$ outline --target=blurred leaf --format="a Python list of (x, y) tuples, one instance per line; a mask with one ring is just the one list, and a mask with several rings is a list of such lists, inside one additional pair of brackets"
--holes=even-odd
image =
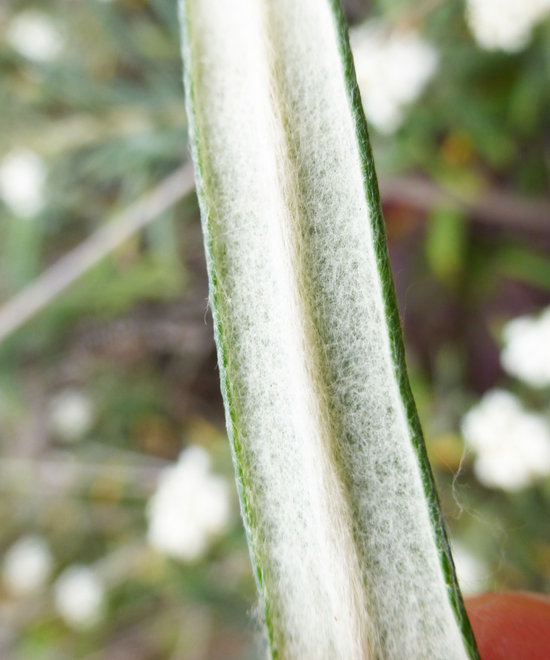
[(467, 228), (467, 224), (463, 215), (460, 211), (450, 208), (436, 208), (431, 212), (427, 222), (426, 251), (427, 260), (436, 277), (446, 284), (455, 285), (463, 267)]
[(3, 241), (1, 251), (1, 271), (2, 287), (6, 293), (13, 293), (21, 288), (37, 275), (40, 267), (42, 236), (41, 217), (25, 218), (11, 216), (6, 219)]
[(515, 279), (545, 290), (550, 291), (550, 261), (547, 255), (535, 252), (534, 250), (513, 246), (504, 246), (498, 250), (494, 256), (493, 264), (496, 271), (502, 275), (512, 279)]

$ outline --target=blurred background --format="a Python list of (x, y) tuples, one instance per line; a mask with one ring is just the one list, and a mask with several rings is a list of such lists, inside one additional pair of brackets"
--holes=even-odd
[[(255, 591), (235, 496), (213, 345), (198, 210), (189, 168), (175, 0), (6, 1), (0, 9), (0, 657), (8, 659), (252, 659), (262, 657)], [(350, 0), (346, 4), (358, 76), (375, 153), (411, 377), (464, 592), (497, 589), (550, 590), (550, 2), (546, 0)]]

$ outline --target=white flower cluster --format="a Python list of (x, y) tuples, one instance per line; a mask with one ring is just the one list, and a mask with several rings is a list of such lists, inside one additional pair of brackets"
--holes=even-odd
[(467, 21), (476, 41), (482, 48), (490, 50), (501, 50), (509, 52), (515, 52), (520, 50), (528, 44), (534, 26), (542, 20), (550, 10), (550, 0), (467, 0)]
[(63, 49), (63, 38), (58, 27), (47, 14), (38, 11), (28, 10), (17, 14), (8, 24), (7, 35), (7, 41), (14, 49), (26, 58), (40, 62), (47, 62), (56, 59)]
[(35, 153), (26, 149), (16, 149), (6, 154), (0, 163), (0, 196), (5, 204), (17, 215), (24, 217), (31, 217), (40, 211), (45, 202), (45, 185), (46, 168), (41, 158)]
[(2, 581), (9, 592), (16, 596), (24, 596), (40, 590), (46, 583), (51, 574), (53, 567), (53, 559), (48, 544), (42, 537), (35, 535), (28, 535), (19, 539), (6, 551), (2, 566)]
[[(54, 582), (53, 587), (54, 604), (57, 612), (67, 625), (77, 630), (87, 629), (97, 624), (103, 615), (105, 607), (105, 587), (97, 571), (90, 567), (74, 564), (65, 569)], [(19, 598), (32, 596), (44, 589), (51, 577), (54, 567), (54, 559), (47, 542), (43, 537), (36, 535), (28, 535), (20, 538), (6, 551), (2, 565), (2, 582), (7, 591), (14, 596)]]
[(526, 316), (517, 318), (507, 323), (503, 330), (504, 346), (501, 355), (501, 364), (507, 372), (534, 387), (543, 387), (550, 386), (550, 308), (547, 308), (538, 318)]
[(404, 120), (406, 107), (418, 98), (425, 86), (437, 69), (438, 59), (436, 50), (416, 33), (411, 31), (403, 32), (393, 30), (379, 21), (369, 21), (349, 31), (358, 82), (367, 119), (381, 132), (389, 134), (395, 131)]
[(540, 478), (550, 474), (550, 429), (546, 421), (541, 415), (525, 410), (520, 400), (511, 393), (500, 390), (492, 390), (484, 395), (481, 401), (466, 414), (462, 423), (462, 432), (467, 445), (476, 453), (474, 470), (479, 481), (489, 487), (495, 487), (510, 491), (520, 490)]
[(191, 446), (182, 452), (176, 465), (166, 468), (161, 477), (156, 491), (149, 502), (147, 511), (149, 520), (148, 539), (152, 546), (163, 553), (182, 560), (191, 560), (200, 556), (205, 550), (210, 540), (225, 528), (231, 516), (230, 491), (229, 486), (225, 478), (210, 473), (210, 459), (206, 450), (198, 446)]
[(102, 581), (96, 571), (87, 566), (74, 564), (68, 567), (57, 579), (54, 585), (54, 600), (57, 611), (66, 624), (77, 630), (91, 628), (99, 622), (105, 609), (105, 588)]
[(67, 442), (73, 442), (81, 438), (90, 427), (93, 421), (93, 411), (92, 402), (86, 394), (76, 389), (69, 388), (60, 392), (51, 399), (49, 403), (49, 416), (50, 426), (52, 430), (58, 437)]

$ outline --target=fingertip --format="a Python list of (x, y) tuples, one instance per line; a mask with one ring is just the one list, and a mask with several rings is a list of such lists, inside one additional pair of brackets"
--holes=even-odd
[(482, 660), (550, 660), (550, 598), (544, 595), (527, 592), (490, 592), (465, 599), (466, 608), (474, 633)]

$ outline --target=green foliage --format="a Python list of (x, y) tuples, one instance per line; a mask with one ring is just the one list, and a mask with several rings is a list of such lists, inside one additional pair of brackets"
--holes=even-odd
[(428, 219), (426, 239), (426, 257), (429, 265), (437, 278), (450, 285), (456, 284), (458, 278), (461, 274), (464, 264), (467, 226), (463, 214), (452, 209), (440, 208), (435, 208)]

